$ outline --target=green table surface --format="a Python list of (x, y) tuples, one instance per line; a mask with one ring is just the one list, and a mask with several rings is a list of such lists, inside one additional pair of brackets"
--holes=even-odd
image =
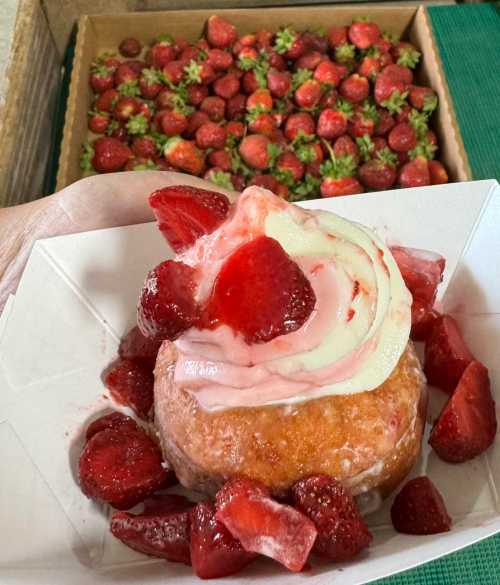
[[(500, 14), (495, 4), (466, 4), (450, 6), (435, 6), (429, 8), (432, 25), (450, 90), (457, 118), (474, 179), (500, 178)], [(414, 569), (377, 581), (377, 585), (500, 585), (500, 533), (477, 544)], [(69, 47), (65, 62), (65, 74), (56, 117), (60, 121), (55, 139), (51, 167), (47, 175), (47, 192), (54, 191), (58, 157), (74, 47)]]

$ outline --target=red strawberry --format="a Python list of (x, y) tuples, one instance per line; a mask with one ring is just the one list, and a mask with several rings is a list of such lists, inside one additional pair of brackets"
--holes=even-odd
[(374, 148), (373, 152), (375, 154), (386, 148), (388, 148), (387, 143), (387, 142), (384, 138), (380, 137), (374, 137), (372, 141)]
[(188, 120), (186, 116), (178, 111), (173, 110), (171, 111), (165, 111), (161, 117), (160, 123), (162, 132), (168, 136), (174, 136), (182, 134), (188, 127)]
[(309, 79), (300, 85), (296, 90), (294, 94), (294, 100), (298, 107), (308, 109), (314, 108), (319, 102), (322, 92), (321, 84), (316, 79)]
[(248, 128), (249, 132), (256, 134), (260, 134), (268, 136), (271, 136), (276, 129), (276, 121), (274, 116), (268, 113), (251, 113), (247, 115), (248, 124)]
[(220, 149), (211, 152), (208, 156), (208, 161), (211, 166), (219, 169), (222, 171), (227, 172), (231, 171), (232, 167), (232, 162), (230, 153), (228, 151)]
[(123, 359), (130, 360), (144, 365), (153, 370), (156, 360), (156, 358), (161, 342), (144, 337), (138, 327), (134, 326), (121, 340), (118, 352), (119, 356)]
[(135, 38), (130, 37), (122, 40), (119, 46), (119, 51), (121, 55), (128, 58), (135, 57), (139, 55), (142, 49), (142, 45), (141, 45), (140, 41)]
[(139, 73), (132, 67), (127, 63), (121, 63), (118, 67), (114, 73), (114, 83), (116, 87), (120, 88), (120, 86), (128, 84), (135, 81), (139, 78)]
[(487, 368), (481, 363), (473, 360), (465, 369), (454, 392), (441, 413), (432, 430), (429, 442), (440, 458), (450, 463), (459, 463), (472, 459), (485, 451), (494, 441), (497, 429), (497, 422), (495, 408), (495, 402), (491, 394), (490, 381)]
[(224, 50), (214, 48), (207, 51), (207, 57), (206, 62), (216, 71), (226, 71), (233, 65), (234, 61), (233, 56), (228, 52)]
[(270, 92), (272, 96), (280, 98), (284, 97), (290, 92), (291, 86), (291, 76), (289, 72), (285, 71), (280, 71), (274, 68), (270, 68), (267, 74), (267, 85)]
[(272, 41), (274, 37), (274, 33), (270, 31), (266, 30), (258, 30), (255, 35), (256, 40), (256, 44), (259, 49), (271, 49)]
[(80, 456), (79, 465), (80, 486), (84, 494), (91, 498), (106, 502), (118, 509), (127, 509), (137, 504), (163, 486), (167, 478), (167, 470), (163, 467), (161, 453), (157, 445), (141, 430), (134, 431), (128, 430), (105, 429), (92, 437), (86, 444)]
[(155, 104), (158, 110), (171, 110), (175, 108), (178, 101), (178, 97), (176, 93), (170, 89), (166, 88), (160, 89), (160, 91), (155, 100)]
[(381, 63), (380, 58), (372, 56), (365, 56), (359, 65), (357, 69), (358, 74), (367, 78), (374, 81), (380, 71), (382, 67)]
[(450, 531), (452, 521), (448, 514), (442, 497), (438, 490), (427, 476), (421, 476), (408, 481), (396, 497), (391, 508), (391, 518), (394, 528), (399, 532), (406, 534), (427, 535)]
[(328, 42), (331, 49), (335, 49), (338, 45), (346, 44), (348, 39), (348, 27), (344, 26), (333, 26), (328, 29), (327, 34)]
[(162, 69), (170, 62), (176, 59), (176, 51), (173, 45), (173, 39), (168, 35), (164, 35), (158, 39), (156, 43), (150, 48), (149, 57), (150, 65), (158, 69)]
[(324, 475), (312, 475), (297, 482), (292, 489), (293, 502), (295, 507), (313, 521), (318, 533), (314, 546), (313, 551), (323, 557), (336, 562), (343, 562), (349, 560), (358, 554), (369, 545), (372, 537), (359, 511), (353, 498), (340, 482), (331, 477)]
[(443, 184), (448, 183), (449, 179), (447, 172), (443, 164), (436, 160), (428, 160), (428, 167), (430, 176), (430, 180), (432, 185)]
[(240, 81), (235, 74), (230, 73), (216, 80), (213, 85), (213, 90), (215, 94), (222, 98), (227, 100), (236, 95), (240, 90)]
[(250, 95), (247, 99), (246, 107), (247, 111), (251, 111), (258, 108), (261, 111), (270, 111), (273, 106), (273, 99), (268, 89), (258, 89)]
[(211, 502), (201, 502), (193, 510), (191, 524), (191, 559), (194, 571), (199, 578), (206, 579), (218, 578), (234, 574), (238, 572), (256, 558), (256, 554), (245, 550), (237, 539), (233, 537), (224, 524), (216, 519), (216, 508)]
[(305, 169), (304, 165), (297, 157), (294, 153), (290, 152), (285, 152), (278, 157), (276, 167), (280, 172), (285, 173), (289, 173), (293, 181), (300, 181), (304, 174)]
[(96, 134), (104, 134), (108, 128), (110, 122), (110, 118), (106, 113), (102, 112), (89, 112), (89, 116), (88, 125), (90, 131)]
[(115, 138), (109, 137), (100, 137), (93, 143), (94, 155), (92, 159), (92, 165), (96, 171), (101, 173), (112, 172), (116, 172), (122, 170), (129, 158), (132, 158), (132, 151), (124, 144)]
[(253, 168), (260, 170), (265, 170), (269, 167), (270, 159), (269, 149), (270, 141), (268, 137), (257, 134), (245, 136), (239, 146), (239, 152), (244, 161)]
[(378, 120), (374, 129), (374, 136), (385, 136), (394, 127), (395, 123), (394, 119), (390, 113), (384, 108), (377, 107)]
[(98, 96), (94, 104), (95, 111), (108, 112), (112, 112), (116, 103), (119, 98), (119, 92), (115, 89), (108, 89), (102, 93), (98, 95)]
[(92, 68), (90, 75), (89, 82), (91, 87), (94, 92), (101, 95), (104, 91), (112, 89), (114, 84), (114, 77), (112, 69), (104, 65), (99, 65)]
[(260, 86), (254, 71), (252, 70), (245, 73), (242, 78), (242, 83), (243, 91), (248, 95), (253, 93), (258, 90)]
[(448, 393), (453, 392), (466, 368), (475, 358), (463, 339), (457, 323), (450, 315), (444, 315), (436, 320), (426, 344), (424, 370), (429, 384), (436, 386)]
[(415, 46), (410, 43), (406, 42), (399, 42), (392, 48), (391, 53), (394, 59), (398, 65), (404, 66), (414, 70), (420, 59), (421, 53), (417, 50)]
[(345, 76), (346, 72), (345, 67), (339, 65), (327, 59), (323, 59), (316, 67), (314, 73), (314, 79), (320, 83), (329, 85), (336, 87)]
[(246, 111), (246, 96), (240, 93), (234, 96), (227, 101), (226, 112), (226, 116), (228, 120), (234, 120), (241, 119), (244, 115)]
[(191, 105), (197, 106), (201, 104), (204, 99), (209, 95), (209, 88), (205, 85), (195, 84), (191, 84), (186, 87), (187, 95), (187, 102)]
[(367, 102), (365, 102), (363, 106), (360, 105), (356, 106), (354, 115), (349, 123), (349, 133), (355, 137), (362, 137), (366, 135), (371, 136), (374, 134), (375, 126), (378, 121), (379, 116), (375, 106)]
[(120, 142), (128, 144), (130, 137), (125, 126), (123, 124), (121, 125), (114, 126), (111, 131), (111, 126), (113, 123), (111, 123), (108, 129), (108, 134), (110, 130), (110, 137), (114, 138), (120, 141)]
[(317, 125), (317, 136), (330, 140), (338, 137), (344, 134), (347, 129), (349, 116), (352, 111), (351, 109), (349, 113), (341, 110), (324, 109), (320, 114)]
[(210, 121), (202, 125), (196, 132), (196, 142), (197, 146), (203, 149), (213, 148), (220, 149), (224, 147), (226, 139), (226, 132), (224, 128)]
[(362, 184), (369, 189), (380, 190), (388, 189), (395, 184), (397, 176), (395, 163), (397, 158), (387, 149), (380, 152), (377, 157), (364, 163), (359, 169), (358, 174)]
[(399, 182), (402, 187), (414, 187), (427, 186), (431, 184), (430, 180), (430, 176), (427, 159), (421, 156), (417, 156), (415, 159), (404, 164), (400, 171), (399, 178)]
[(339, 178), (325, 177), (320, 185), (320, 189), (322, 197), (329, 197), (358, 194), (363, 192), (363, 188), (359, 181), (354, 177), (341, 177)]
[(302, 33), (302, 40), (311, 51), (316, 51), (322, 54), (327, 53), (329, 48), (327, 36), (322, 32), (306, 31)]
[(153, 69), (144, 69), (141, 74), (141, 76), (139, 79), (139, 87), (141, 95), (143, 98), (151, 100), (156, 98), (163, 86), (161, 84), (159, 75), (157, 71)]
[(224, 119), (226, 105), (224, 100), (220, 97), (216, 96), (207, 96), (201, 104), (200, 109), (205, 112), (209, 116), (210, 120), (214, 122), (218, 122)]
[(423, 112), (430, 113), (432, 112), (437, 108), (438, 100), (436, 93), (431, 88), (412, 85), (409, 89), (409, 99), (411, 106)]
[(160, 505), (154, 501), (149, 511), (145, 504), (145, 511), (141, 514), (133, 514), (125, 512), (116, 512), (111, 516), (110, 529), (113, 535), (134, 550), (152, 556), (166, 559), (171, 562), (180, 562), (190, 566), (190, 526), (192, 503), (179, 496), (162, 496), (163, 500)]
[(263, 484), (246, 478), (236, 478), (227, 482), (218, 492), (216, 498), (217, 513), (216, 518), (225, 525), (235, 538), (240, 540), (245, 550), (256, 552), (275, 559), (292, 571), (301, 571), (306, 562), (317, 534), (314, 524), (303, 514), (291, 507), (272, 500)]
[(163, 74), (171, 84), (178, 85), (182, 82), (185, 74), (185, 68), (186, 66), (184, 62), (179, 60), (168, 61), (164, 66), (162, 70)]
[(349, 28), (348, 35), (350, 42), (360, 49), (367, 49), (376, 43), (379, 39), (381, 35), (378, 25), (372, 22), (354, 22)]
[(359, 149), (357, 145), (349, 135), (343, 135), (336, 139), (333, 148), (333, 152), (336, 158), (342, 157), (351, 156), (353, 161), (357, 164), (359, 157)]
[(114, 109), (114, 115), (117, 120), (126, 122), (133, 116), (137, 114), (139, 110), (139, 102), (134, 98), (125, 96), (120, 98), (117, 102)]
[(377, 76), (375, 83), (374, 94), (376, 103), (386, 108), (393, 114), (401, 112), (402, 108), (406, 104), (405, 100), (407, 96), (406, 85), (403, 81), (393, 79), (387, 75), (382, 74)]
[(431, 333), (436, 321), (440, 316), (440, 314), (426, 303), (414, 299), (412, 303), (411, 312), (411, 317), (412, 323), (410, 336), (413, 341), (427, 341)]
[(322, 96), (319, 104), (321, 109), (327, 108), (334, 109), (337, 103), (338, 99), (338, 92), (334, 89), (329, 89), (324, 92)]
[(228, 136), (231, 136), (238, 140), (244, 136), (245, 132), (245, 126), (242, 122), (238, 121), (230, 121), (225, 125), (226, 131)]
[(194, 138), (195, 134), (199, 127), (200, 127), (207, 122), (211, 121), (208, 116), (205, 112), (199, 110), (195, 110), (188, 119), (188, 125), (184, 135), (190, 138)]
[(187, 65), (191, 60), (195, 61), (198, 59), (199, 49), (198, 47), (192, 45), (188, 45), (183, 49), (178, 57), (178, 60), (183, 61)]
[(200, 175), (203, 169), (204, 161), (202, 153), (197, 148), (193, 142), (185, 140), (176, 135), (168, 140), (164, 147), (164, 154), (165, 158), (171, 165), (180, 170), (195, 175)]
[(157, 155), (157, 151), (156, 144), (152, 138), (148, 136), (138, 136), (133, 139), (131, 148), (134, 155), (139, 158), (152, 159)]
[(267, 189), (276, 194), (279, 187), (279, 183), (277, 179), (273, 175), (267, 174), (255, 174), (252, 178), (249, 184)]
[(206, 29), (206, 37), (210, 45), (217, 48), (222, 49), (229, 47), (235, 43), (237, 39), (237, 32), (235, 26), (225, 19), (217, 15), (213, 15), (208, 18)]
[(274, 48), (276, 52), (283, 56), (287, 59), (295, 61), (307, 52), (308, 47), (302, 35), (301, 35), (289, 27), (287, 27), (280, 30), (276, 35)]
[(300, 69), (311, 70), (311, 71), (315, 70), (318, 65), (327, 57), (321, 53), (317, 51), (310, 51), (301, 56), (294, 64), (294, 70), (296, 71)]
[(301, 133), (306, 136), (313, 136), (315, 132), (316, 126), (315, 121), (309, 113), (303, 112), (298, 112), (290, 115), (287, 119), (284, 133), (286, 138), (291, 141), (295, 139)]
[(391, 149), (397, 152), (407, 152), (412, 149), (417, 145), (417, 135), (414, 128), (409, 124), (404, 122), (396, 125), (390, 132), (388, 136), (388, 142)]
[(283, 56), (278, 53), (274, 50), (270, 49), (272, 50), (267, 50), (267, 55), (269, 66), (281, 71), (287, 71), (287, 64)]
[(122, 430), (124, 432), (132, 431), (133, 432), (139, 430), (137, 423), (130, 417), (118, 412), (113, 412), (100, 417), (92, 422), (87, 428), (85, 437), (87, 442), (96, 434), (106, 429)]
[(400, 81), (407, 85), (411, 85), (413, 82), (413, 75), (412, 71), (408, 68), (401, 65), (395, 64), (390, 64), (383, 68), (382, 74), (396, 81)]
[(243, 334), (248, 343), (268, 342), (278, 336), (297, 330), (308, 318), (315, 305), (315, 296), (310, 284), (298, 266), (291, 260), (277, 241), (266, 236), (260, 236), (237, 249), (225, 262), (220, 271), (214, 287), (208, 310), (210, 317), (228, 325), (234, 330)]
[(339, 91), (340, 95), (350, 102), (357, 103), (364, 101), (368, 97), (370, 88), (369, 82), (367, 78), (355, 73), (343, 80), (340, 86)]

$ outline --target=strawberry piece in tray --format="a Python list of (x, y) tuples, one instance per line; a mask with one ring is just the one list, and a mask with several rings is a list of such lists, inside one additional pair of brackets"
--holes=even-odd
[(122, 338), (119, 346), (118, 353), (121, 358), (130, 360), (144, 365), (152, 369), (154, 368), (158, 351), (161, 344), (161, 340), (152, 339), (144, 336), (140, 331), (139, 327), (135, 326)]
[(451, 520), (446, 509), (442, 496), (427, 476), (420, 476), (407, 482), (395, 499), (391, 508), (391, 519), (394, 527), (397, 531), (405, 534), (426, 535), (449, 531), (451, 527)]
[(87, 427), (86, 434), (86, 440), (88, 441), (99, 432), (108, 429), (121, 430), (125, 432), (130, 431), (135, 431), (139, 430), (137, 423), (130, 417), (120, 412), (112, 412), (95, 420)]
[(494, 402), (490, 388), (490, 382), (487, 368), (478, 361), (472, 361), (465, 369), (455, 390), (441, 413), (432, 430), (429, 442), (441, 459), (453, 463), (460, 463), (473, 458), (482, 453), (493, 443), (497, 429), (497, 422)]
[(223, 523), (232, 535), (240, 540), (245, 550), (256, 552), (274, 559), (293, 571), (302, 571), (318, 533), (312, 521), (303, 514), (290, 506), (278, 503), (270, 497), (267, 488), (259, 482), (243, 477), (239, 477), (228, 481), (218, 492), (216, 498), (217, 513), (215, 518)]

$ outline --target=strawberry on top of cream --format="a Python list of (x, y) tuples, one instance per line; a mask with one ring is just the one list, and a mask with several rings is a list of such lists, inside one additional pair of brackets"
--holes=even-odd
[(197, 269), (199, 276), (196, 293), (197, 300), (202, 303), (208, 299), (221, 266), (236, 249), (253, 238), (263, 235), (276, 239), (309, 279), (316, 297), (316, 305), (306, 322), (297, 330), (264, 343), (247, 344), (243, 337), (224, 324), (214, 329), (189, 329), (174, 342), (178, 353), (173, 382), (187, 388), (205, 410), (300, 402), (325, 395), (354, 393), (375, 389), (389, 377), (408, 343), (411, 321), (411, 297), (390, 251), (370, 229), (329, 212), (305, 210), (286, 202), (260, 187), (250, 187), (243, 192), (227, 220), (214, 232), (201, 238), (177, 259)]

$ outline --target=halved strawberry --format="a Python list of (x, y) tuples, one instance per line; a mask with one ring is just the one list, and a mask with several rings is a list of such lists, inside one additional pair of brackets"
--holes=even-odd
[(226, 196), (220, 193), (187, 186), (172, 186), (155, 191), (149, 198), (149, 203), (153, 210), (159, 224), (159, 228), (169, 243), (176, 252), (180, 252), (193, 244), (199, 236), (213, 232), (224, 220), (228, 213), (230, 203)]
[(370, 544), (372, 536), (361, 515), (351, 494), (334, 478), (324, 475), (312, 475), (297, 482), (292, 489), (293, 503), (296, 508), (312, 520), (318, 532), (313, 551), (323, 557), (336, 562), (341, 562), (349, 560), (358, 554)]
[(493, 443), (497, 429), (497, 422), (495, 408), (495, 402), (491, 394), (490, 381), (487, 368), (481, 363), (473, 360), (464, 371), (454, 392), (442, 411), (432, 430), (429, 442), (440, 458), (448, 462), (455, 463), (463, 462), (473, 458), (484, 452)]
[(306, 562), (317, 535), (313, 522), (300, 512), (289, 506), (281, 504), (271, 499), (265, 486), (259, 482), (240, 477), (227, 482), (216, 495), (217, 519), (224, 524), (234, 537), (240, 540), (245, 550), (256, 552), (275, 559), (292, 571), (300, 571)]
[(122, 510), (130, 508), (142, 501), (165, 484), (168, 474), (163, 465), (161, 453), (158, 447), (146, 433), (141, 430), (132, 431), (108, 428), (96, 434), (88, 441), (83, 450), (79, 462), (79, 470), (80, 486), (84, 494), (91, 498), (109, 503), (114, 507)]
[(316, 300), (314, 292), (309, 282), (299, 267), (286, 253), (278, 241), (266, 236), (260, 236), (241, 246), (225, 261), (216, 280), (208, 309), (209, 319), (217, 323), (224, 323), (243, 335), (248, 343), (257, 343), (270, 341), (276, 337), (296, 330), (304, 324), (313, 310)]
[(209, 579), (218, 578), (234, 574), (238, 572), (256, 558), (256, 554), (245, 550), (240, 543), (228, 530), (223, 523), (216, 519), (216, 508), (211, 502), (201, 502), (192, 511), (190, 544), (192, 565), (197, 576), (203, 579)]
[(445, 532), (450, 530), (452, 521), (448, 514), (442, 497), (438, 490), (427, 476), (421, 476), (408, 481), (396, 497), (391, 508), (391, 518), (394, 528), (399, 532), (406, 534), (425, 535)]
[(463, 339), (457, 322), (450, 315), (443, 315), (436, 320), (425, 346), (425, 355), (424, 370), (429, 384), (436, 386), (450, 394), (454, 391), (462, 375), (467, 367), (475, 358)]
[(120, 412), (113, 412), (100, 417), (92, 422), (86, 429), (86, 441), (90, 440), (96, 434), (106, 429), (111, 429), (127, 431), (134, 431), (138, 430), (138, 425), (132, 418)]
[(179, 496), (163, 496), (161, 503), (155, 502), (149, 506), (146, 500), (144, 514), (133, 514), (125, 512), (116, 512), (111, 516), (110, 528), (113, 535), (134, 550), (151, 556), (164, 558), (172, 562), (180, 562), (190, 566), (190, 510), (194, 505), (186, 499)]

